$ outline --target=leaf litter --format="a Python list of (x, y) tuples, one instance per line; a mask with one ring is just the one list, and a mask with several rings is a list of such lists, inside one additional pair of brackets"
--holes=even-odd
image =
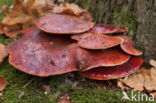
[(126, 78), (119, 79), (117, 84), (119, 88), (120, 87), (123, 90), (141, 91), (143, 92), (145, 91), (149, 94), (153, 94), (155, 98), (156, 96), (156, 91), (155, 93), (156, 89), (156, 61), (154, 60), (150, 60), (150, 64), (154, 67), (148, 68), (142, 67), (140, 70), (133, 74), (125, 77)]
[[(1, 42), (0, 44), (0, 64), (2, 62), (4, 58), (8, 55), (7, 51), (5, 47)], [(4, 77), (0, 76), (0, 91), (3, 91), (6, 87), (8, 83), (6, 79)], [(1, 99), (1, 95), (0, 97)], [(2, 93), (2, 95), (3, 95), (3, 94)]]
[(0, 64), (2, 62), (4, 58), (8, 55), (7, 49), (5, 47), (1, 42), (0, 44)]
[(0, 76), (0, 91), (3, 91), (6, 87), (8, 83), (7, 81), (4, 77)]

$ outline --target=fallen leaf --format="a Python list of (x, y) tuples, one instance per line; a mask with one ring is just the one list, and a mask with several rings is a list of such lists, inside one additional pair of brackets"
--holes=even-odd
[(0, 33), (3, 34), (4, 34), (8, 37), (13, 38), (17, 37), (17, 35), (21, 32), (21, 28), (20, 25), (10, 25), (0, 24)]
[(71, 103), (69, 99), (69, 95), (65, 94), (65, 95), (60, 97), (60, 99), (59, 103)]
[(45, 94), (49, 94), (51, 91), (50, 86), (48, 85), (44, 85), (42, 86), (42, 90), (43, 90)]
[(152, 92), (152, 93), (149, 94), (152, 95), (153, 95), (156, 100), (156, 92)]
[(56, 5), (54, 7), (52, 11), (51, 9), (51, 12), (56, 13), (65, 13), (74, 15), (78, 16), (84, 12), (86, 12), (86, 10), (81, 9), (79, 6), (74, 3), (70, 3), (72, 4), (68, 3), (65, 2), (59, 5), (60, 6)]
[[(29, 21), (33, 19), (34, 18), (30, 15), (26, 13), (29, 11), (26, 10), (26, 8), (21, 0), (17, 0), (14, 2), (16, 3), (12, 5), (10, 10), (3, 19), (2, 22), (2, 23), (10, 25), (16, 25), (14, 24), (22, 23), (22, 24)], [(27, 9), (29, 9), (31, 6), (28, 8)]]
[[(143, 91), (144, 89), (144, 88), (149, 91), (151, 91), (156, 90), (156, 68), (147, 69), (145, 68), (140, 68), (142, 69), (138, 72), (132, 75), (128, 76), (123, 79), (120, 79), (118, 82), (118, 86), (123, 89), (127, 89), (127, 87), (129, 86), (131, 88), (128, 88), (129, 89), (132, 88), (132, 90), (137, 91)], [(137, 77), (137, 81), (136, 79)]]
[[(92, 16), (88, 13), (81, 15), (81, 14), (88, 11), (82, 9), (77, 5), (73, 3), (69, 4), (71, 3), (62, 2), (59, 6), (59, 4), (54, 4), (54, 0), (23, 0), (25, 1), (20, 0), (16, 0), (14, 4), (13, 4), (8, 12), (7, 12), (5, 17), (3, 18), (2, 23), (7, 25), (11, 25), (22, 24), (22, 29), (27, 28), (35, 24), (36, 20), (45, 15), (45, 13), (52, 11), (50, 12), (55, 13), (65, 13), (74, 15), (78, 16), (80, 15), (82, 16), (80, 18), (87, 20), (92, 20)], [(10, 33), (8, 34), (12, 35), (15, 33)], [(4, 7), (4, 9), (7, 9), (7, 7)]]
[(5, 78), (0, 76), (0, 91), (4, 90), (6, 87), (8, 83), (6, 79)]
[(8, 55), (7, 51), (4, 45), (0, 43), (0, 62), (2, 62), (4, 58)]
[(2, 21), (3, 23), (8, 25), (23, 24), (25, 28), (26, 26), (27, 28), (27, 23), (29, 27), (30, 26), (34, 24), (36, 20), (37, 19), (44, 15), (45, 10), (46, 12), (47, 7), (51, 7), (52, 6), (48, 6), (53, 4), (53, 0), (24, 0), (24, 2), (20, 1), (22, 0), (17, 0), (14, 2), (16, 3), (12, 5), (10, 10), (6, 15)]
[(84, 12), (83, 14), (82, 12), (80, 16), (79, 14), (79, 18), (85, 21), (92, 22), (93, 20), (93, 19), (92, 15), (88, 12)]
[(24, 92), (21, 92), (18, 97), (19, 99), (23, 97), (25, 94)]
[(156, 68), (156, 61), (152, 59), (149, 61), (152, 66)]

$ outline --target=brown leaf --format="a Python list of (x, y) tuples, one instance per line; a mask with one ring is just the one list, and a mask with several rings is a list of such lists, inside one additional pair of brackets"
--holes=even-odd
[(17, 24), (22, 23), (22, 24), (29, 21), (33, 19), (33, 17), (32, 16), (27, 14), (28, 12), (25, 7), (21, 0), (16, 0), (14, 5), (12, 5), (12, 8), (10, 10), (6, 15), (2, 21), (4, 24), (13, 25)]
[(71, 103), (69, 99), (69, 97), (66, 93), (64, 96), (60, 97), (60, 99), (59, 103)]
[[(87, 11), (80, 8), (80, 7), (73, 3), (72, 4), (66, 3), (62, 3), (59, 5), (54, 4), (54, 0), (24, 0), (22, 3), (22, 0), (17, 0), (14, 2), (16, 3), (12, 5), (10, 11), (5, 14), (7, 15), (3, 18), (2, 23), (9, 25), (23, 24), (22, 25), (22, 27), (25, 28), (32, 26), (34, 23), (35, 25), (36, 20), (41, 17), (45, 15), (44, 14), (50, 11), (53, 13), (66, 13), (74, 15), (78, 15), (77, 16), (83, 13), (84, 12), (86, 12)], [(91, 20), (92, 18), (92, 17), (89, 13), (82, 16), (80, 17), (86, 20)], [(5, 9), (7, 8), (5, 7), (4, 7)]]
[[(140, 68), (142, 69), (138, 72), (132, 75), (128, 76), (123, 79), (120, 79), (118, 82), (118, 86), (123, 89), (128, 89), (132, 88), (132, 90), (137, 91), (143, 91), (144, 89), (144, 88), (149, 91), (153, 91), (156, 90), (156, 68), (147, 69), (145, 68)], [(126, 88), (129, 86), (131, 88)]]
[(53, 4), (53, 0), (24, 0), (24, 2), (21, 1), (21, 0), (17, 0), (14, 2), (16, 3), (12, 5), (12, 7), (8, 13), (7, 13), (2, 22), (5, 24), (11, 25), (20, 24), (24, 24), (24, 27), (27, 27), (27, 23), (29, 26), (34, 24), (36, 20), (37, 19), (42, 16), (43, 16), (46, 8), (50, 6), (47, 5), (51, 5)]
[(152, 95), (153, 95), (156, 100), (156, 92), (152, 92), (152, 93), (149, 94)]
[(156, 61), (152, 59), (149, 61), (152, 66), (156, 68)]
[(6, 79), (5, 78), (0, 76), (0, 91), (4, 90), (6, 87), (8, 83)]
[(57, 5), (55, 5), (52, 11), (54, 13), (65, 13), (74, 15), (78, 16), (84, 12), (86, 12), (86, 10), (81, 9), (79, 6), (73, 3), (70, 4), (65, 2), (65, 3), (60, 4), (59, 6)]
[(79, 18), (85, 21), (92, 22), (93, 20), (93, 18), (91, 14), (92, 13), (86, 12), (83, 13), (82, 12), (80, 16), (79, 14)]
[(3, 34), (4, 34), (8, 37), (13, 38), (17, 37), (17, 35), (21, 32), (21, 28), (20, 25), (10, 25), (0, 24), (0, 33)]
[(42, 90), (43, 90), (45, 94), (49, 94), (51, 91), (50, 86), (48, 85), (43, 85)]
[(4, 58), (8, 55), (7, 51), (4, 45), (0, 43), (0, 62), (2, 62)]

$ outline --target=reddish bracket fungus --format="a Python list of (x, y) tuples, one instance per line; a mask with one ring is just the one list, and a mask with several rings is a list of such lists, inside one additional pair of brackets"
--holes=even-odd
[[(139, 57), (135, 57), (142, 54), (142, 52), (136, 50), (133, 46), (132, 42), (130, 38), (126, 36), (114, 36), (102, 35), (105, 34), (120, 33), (124, 33), (128, 31), (126, 27), (121, 27), (99, 24), (95, 25), (92, 21), (92, 17), (90, 13), (80, 9), (79, 8), (72, 10), (76, 5), (68, 5), (69, 7), (64, 6), (60, 8), (58, 5), (60, 12), (56, 10), (55, 13), (48, 13), (36, 22), (36, 26), (23, 30), (23, 37), (13, 43), (8, 45), (9, 59), (10, 64), (11, 64), (18, 69), (29, 74), (43, 77), (61, 74), (70, 72), (75, 71), (79, 71), (82, 76), (92, 79), (102, 80), (119, 78), (130, 74), (136, 71), (141, 65), (144, 61)], [(63, 35), (57, 35), (61, 33)], [(76, 34), (71, 36), (70, 34)], [(130, 56), (134, 54), (136, 56)]]
[(75, 46), (73, 49), (75, 58), (75, 64), (77, 64), (77, 68), (81, 71), (85, 71), (96, 67), (103, 66), (113, 66), (120, 65), (126, 62), (130, 59), (130, 55), (128, 55), (122, 51), (119, 47), (116, 47), (104, 50), (99, 50), (95, 51), (83, 49)]
[(9, 60), (10, 63), (17, 68), (22, 71), (33, 75), (42, 76), (47, 76), (65, 73), (77, 70), (74, 63), (71, 52), (70, 51), (68, 47), (68, 43), (69, 44), (72, 42), (70, 40), (66, 40), (66, 37), (61, 38), (58, 36), (53, 35), (49, 36), (50, 35), (46, 33), (41, 31), (37, 28), (35, 26), (24, 31), (24, 37), (23, 37), (12, 44), (11, 43), (8, 47), (8, 51), (10, 55)]
[(133, 43), (131, 39), (129, 37), (125, 36), (115, 36), (121, 38), (124, 40), (122, 44), (121, 42), (121, 45), (120, 45), (122, 49), (122, 50), (131, 55), (136, 55), (134, 56), (142, 55), (142, 52), (137, 50), (133, 47)]
[(85, 71), (95, 67), (102, 66), (113, 66), (120, 65), (128, 61), (130, 57), (131, 56), (125, 53), (118, 47), (97, 51), (92, 51), (80, 48), (77, 44), (72, 41), (69, 36), (65, 35), (51, 35), (47, 33), (40, 31), (37, 27), (33, 27), (23, 31), (24, 35), (21, 39), (8, 46), (8, 51), (10, 55), (9, 60), (10, 63), (14, 66), (20, 70), (33, 75), (43, 76), (47, 76), (66, 73), (69, 72), (79, 70)]
[(124, 52), (125, 52), (131, 55), (137, 56), (142, 54), (142, 52), (137, 50), (134, 48), (132, 40), (129, 37), (121, 35), (116, 36), (112, 36), (104, 35), (97, 33), (98, 34), (94, 33), (89, 33), (91, 32), (77, 35), (72, 35), (71, 38), (78, 41), (79, 46), (83, 48), (90, 49), (107, 49), (115, 46), (120, 44), (120, 46)]
[(87, 49), (105, 49), (113, 47), (122, 43), (123, 41), (123, 39), (110, 36), (106, 35), (91, 33), (84, 33), (86, 34), (76, 35), (71, 36), (72, 39), (77, 40), (78, 40), (78, 42), (79, 46)]
[(142, 64), (143, 63), (143, 59), (139, 57), (132, 57), (130, 60), (122, 65), (118, 66), (110, 67), (100, 67), (92, 69), (88, 71), (82, 72), (80, 74), (85, 77), (92, 79), (103, 80), (118, 78), (120, 78), (135, 72), (136, 71), (137, 71)]
[(129, 30), (125, 27), (114, 26), (110, 25), (98, 24), (94, 26), (90, 31), (90, 32), (95, 33), (101, 33), (106, 34), (119, 33), (123, 33), (128, 31)]
[(47, 15), (39, 19), (36, 24), (38, 28), (42, 30), (50, 33), (59, 34), (65, 34), (80, 33), (90, 30), (94, 25), (96, 23), (90, 22), (89, 22), (82, 20), (79, 18), (75, 16), (64, 14), (56, 14), (48, 13)]

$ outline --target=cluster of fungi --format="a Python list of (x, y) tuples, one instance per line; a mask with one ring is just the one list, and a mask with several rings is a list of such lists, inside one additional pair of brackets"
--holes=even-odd
[(142, 64), (144, 60), (138, 56), (143, 53), (134, 48), (132, 41), (128, 36), (122, 35), (127, 33), (127, 28), (125, 27), (113, 26), (101, 24), (97, 24), (92, 21), (92, 17), (89, 12), (84, 11), (75, 15), (73, 11), (68, 10), (57, 13), (46, 13), (44, 16), (37, 20), (35, 25), (22, 31), (23, 37), (13, 43), (8, 45), (9, 59), (10, 64), (22, 71), (29, 74), (37, 76), (45, 77), (55, 75), (62, 74), (74, 71), (78, 71), (82, 76), (87, 78), (101, 80), (113, 79), (123, 77), (137, 71)]

